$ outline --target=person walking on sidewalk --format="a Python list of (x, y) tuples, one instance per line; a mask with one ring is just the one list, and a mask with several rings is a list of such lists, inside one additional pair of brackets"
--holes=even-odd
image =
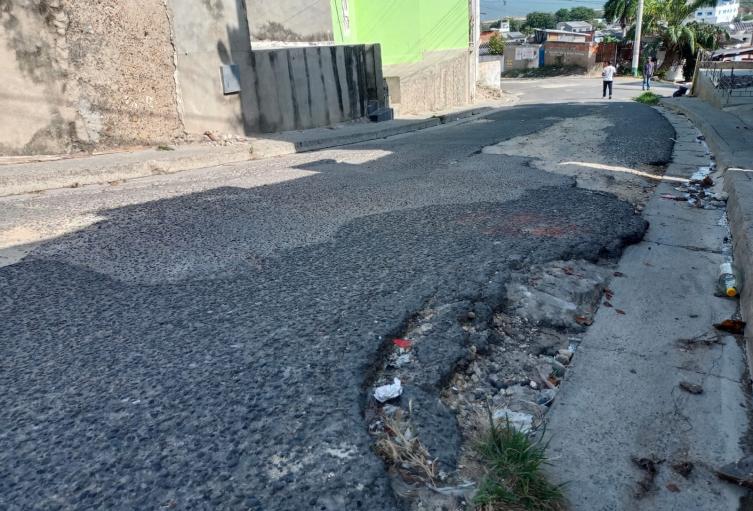
[(613, 80), (616, 73), (616, 68), (613, 66), (611, 61), (608, 61), (605, 66), (602, 73), (603, 83), (603, 94), (602, 98), (605, 98), (608, 90), (609, 94), (609, 99), (612, 99), (613, 87)]
[(651, 81), (655, 68), (655, 61), (653, 57), (649, 57), (644, 64), (643, 71), (643, 79), (642, 90), (651, 90)]

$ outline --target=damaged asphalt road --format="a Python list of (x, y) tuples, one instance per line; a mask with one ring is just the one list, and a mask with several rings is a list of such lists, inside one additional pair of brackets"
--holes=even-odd
[[(636, 165), (670, 159), (673, 129), (655, 110), (636, 104), (558, 105), (516, 107), (472, 122), (344, 148), (131, 182), (119, 188), (89, 187), (47, 195), (11, 197), (0, 200), (2, 230), (30, 225), (56, 232), (18, 263), (0, 268), (0, 492), (4, 509), (135, 508), (291, 510), (398, 509), (382, 461), (373, 454), (363, 415), (369, 378), (380, 361), (380, 348), (427, 304), (480, 310), (500, 305), (509, 269), (558, 259), (618, 256), (624, 244), (639, 240), (647, 226), (630, 205), (608, 194), (575, 188), (575, 178), (538, 170), (527, 158), (481, 153), (482, 147), (542, 130), (562, 120), (597, 115), (610, 123), (597, 149), (606, 164)], [(424, 369), (412, 391), (428, 400), (437, 395), (467, 351), (469, 339), (450, 321), (416, 354)], [(450, 419), (426, 431), (425, 445), (442, 452), (449, 467), (459, 438), (446, 409), (438, 411)], [(60, 217), (88, 213), (98, 217), (93, 224), (64, 234), (56, 231)], [(252, 181), (269, 169), (296, 177), (261, 187)]]

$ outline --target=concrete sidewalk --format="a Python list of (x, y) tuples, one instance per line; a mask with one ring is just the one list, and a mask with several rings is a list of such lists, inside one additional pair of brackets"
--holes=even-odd
[[(552, 477), (563, 484), (573, 510), (692, 509), (737, 509), (745, 490), (717, 479), (714, 470), (743, 456), (741, 442), (748, 430), (747, 382), (744, 351), (732, 336), (718, 335), (712, 325), (733, 315), (737, 307), (736, 301), (714, 296), (716, 272), (724, 257), (721, 251), (726, 234), (722, 210), (690, 208), (687, 203), (663, 199), (662, 194), (676, 194), (673, 183), (665, 181), (659, 185), (643, 212), (652, 225), (643, 241), (627, 250), (617, 268), (622, 275), (611, 282), (613, 307), (601, 307), (575, 355), (573, 365), (550, 414), (549, 430), (555, 432), (551, 443)], [(683, 118), (668, 114), (677, 134), (674, 159), (666, 175), (686, 179), (710, 160), (701, 149), (692, 125)], [(653, 480), (632, 459), (655, 459), (657, 472)], [(703, 386), (703, 393), (695, 396), (678, 387), (684, 381)], [(688, 477), (681, 476), (672, 466), (687, 461), (695, 467)]]
[(458, 108), (427, 116), (414, 116), (378, 123), (363, 121), (338, 124), (331, 127), (280, 133), (233, 142), (228, 145), (200, 144), (177, 146), (170, 150), (147, 148), (91, 155), (51, 157), (30, 157), (25, 161), (20, 162), (18, 157), (0, 158), (0, 196), (37, 192), (44, 190), (105, 183), (155, 175), (172, 173), (239, 162), (280, 156), (346, 145), (394, 136), (491, 113), (510, 103), (499, 101), (480, 104), (472, 107)]

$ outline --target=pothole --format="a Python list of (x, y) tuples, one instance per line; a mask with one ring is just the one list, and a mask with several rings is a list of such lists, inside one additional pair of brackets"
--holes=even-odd
[[(502, 302), (490, 305), (462, 301), (444, 305), (430, 304), (415, 316), (399, 335), (389, 339), (381, 361), (367, 388), (369, 393), (365, 419), (377, 453), (385, 462), (395, 492), (410, 510), (462, 509), (471, 504), (484, 473), (474, 449), (475, 442), (487, 427), (490, 416), (499, 423), (509, 423), (518, 429), (536, 436), (544, 430), (548, 410), (556, 399), (560, 384), (577, 352), (581, 337), (604, 299), (608, 307), (613, 294), (608, 285), (610, 279), (620, 277), (611, 263), (594, 264), (586, 261), (556, 261), (515, 271), (509, 276)], [(432, 375), (425, 374), (425, 352), (435, 346), (431, 337), (449, 332), (464, 336), (464, 356), (447, 378), (431, 366)], [(400, 395), (383, 403), (374, 398), (375, 389), (384, 385), (395, 386), (399, 381)]]

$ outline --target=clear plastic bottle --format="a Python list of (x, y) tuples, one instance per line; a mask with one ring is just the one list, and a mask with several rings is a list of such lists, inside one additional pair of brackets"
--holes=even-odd
[(739, 282), (732, 265), (730, 262), (725, 262), (720, 265), (718, 284), (720, 295), (731, 297), (736, 297), (739, 293)]

